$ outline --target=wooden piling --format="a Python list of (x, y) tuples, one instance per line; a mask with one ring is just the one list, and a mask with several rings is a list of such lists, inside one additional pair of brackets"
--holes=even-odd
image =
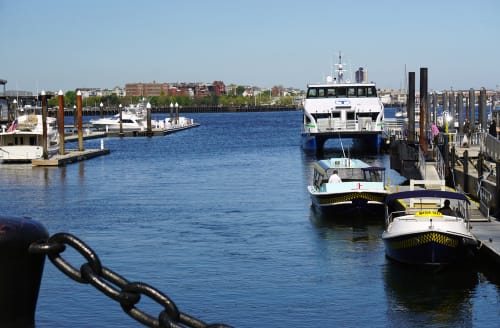
[(413, 144), (415, 141), (415, 72), (408, 72), (408, 88), (407, 111), (407, 116), (408, 120), (407, 135), (408, 143)]
[(483, 86), (480, 90), (479, 100), (478, 105), (478, 118), (480, 125), (482, 131), (487, 132), (488, 132), (487, 114), (486, 107), (486, 90)]
[(469, 91), (469, 95), (467, 111), (467, 118), (469, 119), (470, 123), (470, 128), (472, 129), (474, 128), (475, 120), (475, 91), (472, 87)]
[(47, 97), (44, 91), (42, 91), (42, 155), (43, 159), (47, 159), (48, 157), (47, 133), (47, 117), (48, 113), (47, 104)]
[(466, 194), (469, 190), (468, 175), (469, 157), (468, 154), (468, 150), (464, 150), (463, 155), (463, 189)]
[(420, 68), (420, 115), (419, 113), (420, 119), (420, 125), (419, 129), (420, 131), (419, 138), (420, 146), (425, 155), (428, 150), (427, 141), (427, 120), (426, 116), (428, 96), (427, 94), (428, 72), (427, 68)]
[(78, 128), (77, 126), (78, 136), (78, 148), (79, 152), (84, 150), (83, 145), (83, 124), (82, 120), (83, 115), (82, 96), (82, 94), (80, 90), (78, 90), (77, 95), (77, 120)]
[(64, 96), (62, 90), (60, 90), (58, 94), (58, 111), (57, 118), (58, 122), (59, 146), (59, 153), (60, 155), (64, 155), (65, 150), (64, 127)]
[(458, 129), (459, 127), (459, 134), (462, 134), (463, 132), (464, 113), (463, 112), (464, 108), (463, 97), (462, 91), (457, 94), (457, 104), (458, 120), (459, 124)]

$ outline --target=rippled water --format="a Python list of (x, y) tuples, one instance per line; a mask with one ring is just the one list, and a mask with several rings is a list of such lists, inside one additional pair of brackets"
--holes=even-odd
[[(182, 311), (209, 323), (220, 322), (239, 327), (480, 327), (496, 325), (500, 318), (499, 283), (474, 268), (456, 269), (439, 272), (420, 271), (396, 265), (385, 258), (381, 235), (383, 228), (382, 220), (372, 219), (352, 221), (348, 219), (326, 220), (312, 211), (306, 187), (311, 178), (311, 167), (316, 159), (300, 149), (301, 112), (192, 114), (200, 127), (162, 137), (147, 138), (104, 139), (105, 147), (112, 151), (109, 155), (59, 168), (33, 168), (28, 165), (0, 165), (1, 211), (5, 214), (32, 217), (45, 225), (51, 234), (62, 231), (74, 234), (91, 246), (98, 254), (103, 264), (131, 281), (141, 281), (154, 286), (169, 296)], [(88, 285), (81, 285), (67, 277), (46, 261), (36, 314), (37, 327), (137, 327), (141, 325), (124, 313), (119, 305)], [(389, 167), (388, 155), (363, 155), (364, 160)], [(155, 316), (162, 310), (146, 298), (137, 306)], [(83, 257), (68, 249), (63, 255), (78, 268), (84, 261)], [(391, 181), (398, 184), (405, 180), (390, 169)], [(85, 148), (98, 148), (101, 140), (85, 141)]]

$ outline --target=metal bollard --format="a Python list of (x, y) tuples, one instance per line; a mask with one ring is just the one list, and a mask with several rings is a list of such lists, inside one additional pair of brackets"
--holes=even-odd
[(5, 217), (0, 217), (0, 261), (1, 265), (0, 272), (0, 327), (35, 327), (35, 311), (43, 269), (45, 258), (45, 254), (33, 254), (28, 252), (28, 248), (34, 241), (45, 240), (49, 237), (48, 231), (39, 223), (29, 218)]

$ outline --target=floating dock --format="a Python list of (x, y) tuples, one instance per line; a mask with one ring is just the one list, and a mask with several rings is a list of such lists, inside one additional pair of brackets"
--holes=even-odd
[(57, 154), (48, 159), (36, 159), (32, 160), (32, 165), (35, 166), (64, 166), (64, 165), (93, 158), (98, 156), (105, 155), (110, 153), (110, 149), (88, 149), (83, 151), (75, 150), (70, 150), (66, 151), (64, 155)]

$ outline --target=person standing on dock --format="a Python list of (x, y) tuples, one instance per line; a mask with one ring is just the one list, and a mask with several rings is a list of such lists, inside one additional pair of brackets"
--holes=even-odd
[(463, 147), (467, 147), (469, 146), (471, 130), (470, 132), (470, 123), (468, 119), (465, 119), (464, 125), (463, 128), (464, 137), (463, 138), (462, 145)]
[(438, 137), (440, 132), (437, 126), (433, 123), (431, 126), (431, 130), (433, 137), (434, 147), (437, 147), (438, 141)]

